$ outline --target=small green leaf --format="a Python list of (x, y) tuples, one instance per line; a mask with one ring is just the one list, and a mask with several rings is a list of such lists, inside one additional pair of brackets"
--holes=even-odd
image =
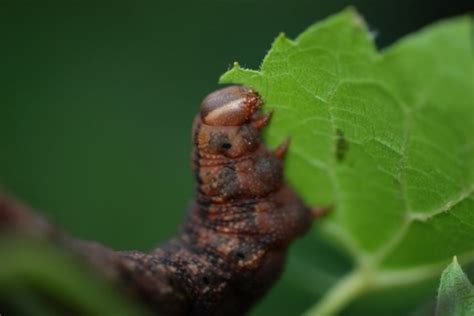
[(474, 65), (469, 17), (459, 17), (437, 23), (401, 40), (382, 52), (378, 52), (362, 18), (351, 8), (310, 27), (293, 41), (282, 34), (277, 37), (258, 71), (243, 69), (237, 64), (220, 78), (221, 83), (235, 83), (249, 86), (257, 90), (266, 102), (265, 109), (274, 110), (273, 120), (266, 136), (267, 142), (273, 147), (290, 135), (292, 142), (286, 165), (286, 177), (310, 205), (335, 205), (335, 210), (320, 226), (328, 239), (346, 251), (354, 261), (355, 267), (329, 291), (320, 303), (310, 310), (309, 315), (324, 315), (336, 313), (366, 292), (415, 285), (437, 275), (455, 253), (472, 260), (474, 252), (474, 134)]
[(454, 257), (452, 263), (443, 271), (438, 292), (438, 297), (436, 315), (439, 316), (467, 316), (474, 315), (474, 288), (467, 277), (464, 273), (459, 265), (456, 257)]

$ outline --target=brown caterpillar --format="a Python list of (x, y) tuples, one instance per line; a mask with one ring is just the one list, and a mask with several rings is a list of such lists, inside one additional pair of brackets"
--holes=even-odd
[(263, 114), (259, 110), (263, 102), (256, 92), (244, 87), (232, 86), (217, 91), (207, 96), (201, 105), (201, 110), (194, 120), (193, 135), (194, 146), (192, 164), (197, 183), (196, 198), (188, 212), (181, 229), (175, 237), (150, 253), (132, 251), (116, 252), (95, 244), (72, 239), (58, 232), (55, 228), (14, 203), (0, 197), (0, 226), (25, 226), (31, 227), (79, 253), (105, 272), (120, 285), (136, 294), (147, 302), (158, 315), (244, 315), (269, 289), (281, 274), (288, 245), (308, 230), (315, 215), (319, 216), (328, 209), (318, 209), (313, 213), (293, 191), (283, 183), (283, 159), (288, 147), (287, 141), (274, 151), (268, 150), (260, 140), (260, 132), (270, 121), (271, 113)]

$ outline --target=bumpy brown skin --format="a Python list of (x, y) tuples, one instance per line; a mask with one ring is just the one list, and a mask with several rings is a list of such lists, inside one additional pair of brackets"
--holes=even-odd
[(143, 271), (145, 283), (149, 282), (145, 275), (146, 271), (156, 270), (159, 287), (152, 286), (147, 294), (151, 300), (163, 300), (162, 312), (172, 315), (244, 315), (258, 299), (262, 297), (278, 278), (282, 270), (287, 247), (292, 240), (306, 232), (312, 220), (309, 210), (292, 190), (283, 184), (283, 152), (272, 153), (260, 140), (260, 131), (268, 122), (269, 116), (258, 113), (261, 100), (255, 92), (246, 88), (234, 86), (222, 89), (208, 96), (204, 101), (194, 123), (193, 136), (195, 147), (193, 153), (193, 167), (197, 182), (196, 200), (190, 209), (181, 231), (175, 238), (152, 254), (122, 253), (123, 257), (129, 260), (123, 269), (140, 290), (145, 288), (137, 276), (137, 269)]
[(196, 199), (190, 208), (180, 231), (175, 238), (148, 254), (134, 251), (114, 252), (98, 245), (62, 237), (63, 243), (87, 257), (90, 262), (104, 270), (127, 289), (145, 299), (159, 315), (244, 315), (268, 290), (281, 274), (288, 245), (308, 230), (312, 221), (311, 213), (298, 196), (283, 183), (283, 159), (287, 143), (274, 152), (267, 149), (260, 139), (260, 130), (269, 122), (270, 114), (262, 115), (259, 110), (262, 102), (258, 95), (248, 88), (233, 86), (213, 92), (203, 101), (200, 112), (195, 119), (193, 131), (194, 146), (192, 163), (197, 183)]

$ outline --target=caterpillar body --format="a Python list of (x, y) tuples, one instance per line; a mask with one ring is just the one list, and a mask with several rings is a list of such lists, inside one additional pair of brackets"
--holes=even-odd
[[(197, 184), (195, 198), (177, 235), (163, 245), (149, 253), (130, 251), (115, 252), (99, 245), (73, 239), (50, 231), (57, 231), (50, 225), (42, 225), (48, 236), (52, 236), (99, 267), (124, 288), (138, 295), (159, 315), (244, 315), (271, 287), (281, 274), (289, 244), (308, 230), (314, 217), (311, 210), (283, 181), (283, 159), (288, 147), (288, 141), (272, 152), (261, 141), (260, 132), (270, 121), (271, 113), (262, 114), (261, 109), (263, 102), (259, 95), (251, 89), (239, 86), (230, 86), (209, 94), (201, 104), (201, 108), (194, 121), (192, 165)], [(15, 204), (0, 198), (0, 226), (15, 223)], [(32, 223), (24, 213), (17, 211), (17, 222)]]

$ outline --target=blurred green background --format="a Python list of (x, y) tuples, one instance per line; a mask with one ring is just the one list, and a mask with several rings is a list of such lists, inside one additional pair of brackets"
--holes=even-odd
[[(217, 78), (237, 59), (243, 67), (257, 68), (276, 35), (282, 31), (293, 38), (311, 24), (350, 5), (355, 6), (365, 17), (370, 27), (378, 34), (376, 40), (379, 47), (384, 47), (400, 37), (438, 19), (468, 12), (468, 1), (395, 0), (389, 1), (331, 1), (209, 0), (205, 1), (118, 1), (107, 4), (79, 1), (0, 1), (0, 186), (45, 213), (55, 222), (79, 238), (97, 240), (116, 249), (150, 249), (173, 234), (182, 218), (193, 192), (193, 177), (190, 170), (191, 124), (202, 98), (217, 87)], [(256, 315), (295, 315), (306, 309), (350, 264), (343, 257), (317, 237), (309, 236), (297, 244), (292, 251), (288, 272), (278, 286), (255, 311)], [(316, 264), (320, 269), (311, 270)]]

